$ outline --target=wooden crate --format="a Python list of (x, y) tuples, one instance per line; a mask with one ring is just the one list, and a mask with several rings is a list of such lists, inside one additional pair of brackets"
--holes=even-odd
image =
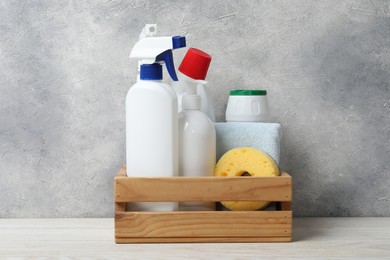
[[(292, 178), (284, 171), (279, 177), (164, 177), (158, 178), (126, 177), (126, 168), (122, 167), (115, 179), (114, 184), (115, 208), (115, 243), (151, 243), (174, 242), (287, 242), (292, 240)], [(276, 201), (279, 209), (275, 211), (197, 211), (153, 212), (132, 212), (126, 211), (126, 202), (142, 202), (196, 201)]]

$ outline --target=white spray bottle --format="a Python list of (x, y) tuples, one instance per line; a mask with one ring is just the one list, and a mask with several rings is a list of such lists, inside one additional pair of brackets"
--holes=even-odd
[(178, 69), (178, 75), (179, 81), (172, 84), (176, 93), (178, 97), (178, 111), (180, 112), (183, 110), (182, 105), (182, 97), (186, 94), (192, 95), (197, 94), (201, 97), (201, 106), (200, 110), (208, 116), (214, 123), (215, 117), (213, 105), (211, 100), (207, 94), (205, 87), (207, 83), (205, 80), (211, 59), (211, 56), (201, 50), (194, 48), (189, 48)]
[[(140, 35), (140, 39), (134, 46), (130, 54), (130, 58), (139, 60), (139, 74), (137, 77), (137, 83), (129, 89), (126, 99), (126, 154), (127, 176), (150, 177), (166, 177), (178, 175), (178, 128), (177, 105), (177, 97), (174, 91), (169, 85), (162, 82), (162, 64), (165, 64), (169, 74), (174, 81), (178, 81), (175, 71), (172, 54), (172, 50), (178, 48), (185, 47), (185, 37), (178, 36), (170, 37), (153, 37), (156, 33), (156, 25), (146, 25)], [(172, 202), (160, 203), (143, 202), (141, 203), (133, 203), (134, 210), (141, 211), (172, 211), (177, 209), (177, 203)]]

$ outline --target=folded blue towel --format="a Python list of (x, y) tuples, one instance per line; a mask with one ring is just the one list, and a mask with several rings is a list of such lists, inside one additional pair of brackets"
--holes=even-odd
[(215, 123), (217, 147), (217, 161), (225, 153), (233, 148), (242, 147), (251, 147), (265, 152), (273, 158), (277, 164), (279, 164), (280, 154), (281, 129), (281, 125), (277, 123), (267, 123), (245, 122), (228, 122), (224, 123)]

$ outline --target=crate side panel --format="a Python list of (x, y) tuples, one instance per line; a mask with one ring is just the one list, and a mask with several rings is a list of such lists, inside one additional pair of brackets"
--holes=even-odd
[(282, 237), (291, 236), (292, 222), (292, 216), (291, 211), (273, 211), (233, 212), (227, 212), (130, 212), (120, 213), (116, 215), (115, 224), (115, 233), (116, 237), (123, 237), (134, 238), (141, 237), (145, 238), (184, 237)]
[(291, 177), (282, 176), (276, 177), (181, 177), (159, 178), (138, 178), (134, 177), (120, 178), (115, 178), (115, 202), (156, 202), (179, 201), (291, 201), (292, 192), (291, 181)]

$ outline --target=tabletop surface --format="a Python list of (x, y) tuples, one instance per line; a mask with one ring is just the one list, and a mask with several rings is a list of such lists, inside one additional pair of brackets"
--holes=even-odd
[(302, 259), (327, 259), (331, 258), (344, 259), (348, 258), (352, 259), (363, 258), (390, 259), (390, 218), (293, 218), (293, 242), (285, 243), (212, 243), (164, 244), (132, 244), (118, 245), (114, 243), (114, 219), (91, 219), (85, 218), (83, 219), (0, 219), (0, 258), (13, 257), (33, 258), (42, 257), (98, 258), (133, 259), (181, 259), (185, 258), (200, 259), (214, 259), (222, 256), (226, 259), (260, 259), (264, 258), (281, 259), (297, 258)]

